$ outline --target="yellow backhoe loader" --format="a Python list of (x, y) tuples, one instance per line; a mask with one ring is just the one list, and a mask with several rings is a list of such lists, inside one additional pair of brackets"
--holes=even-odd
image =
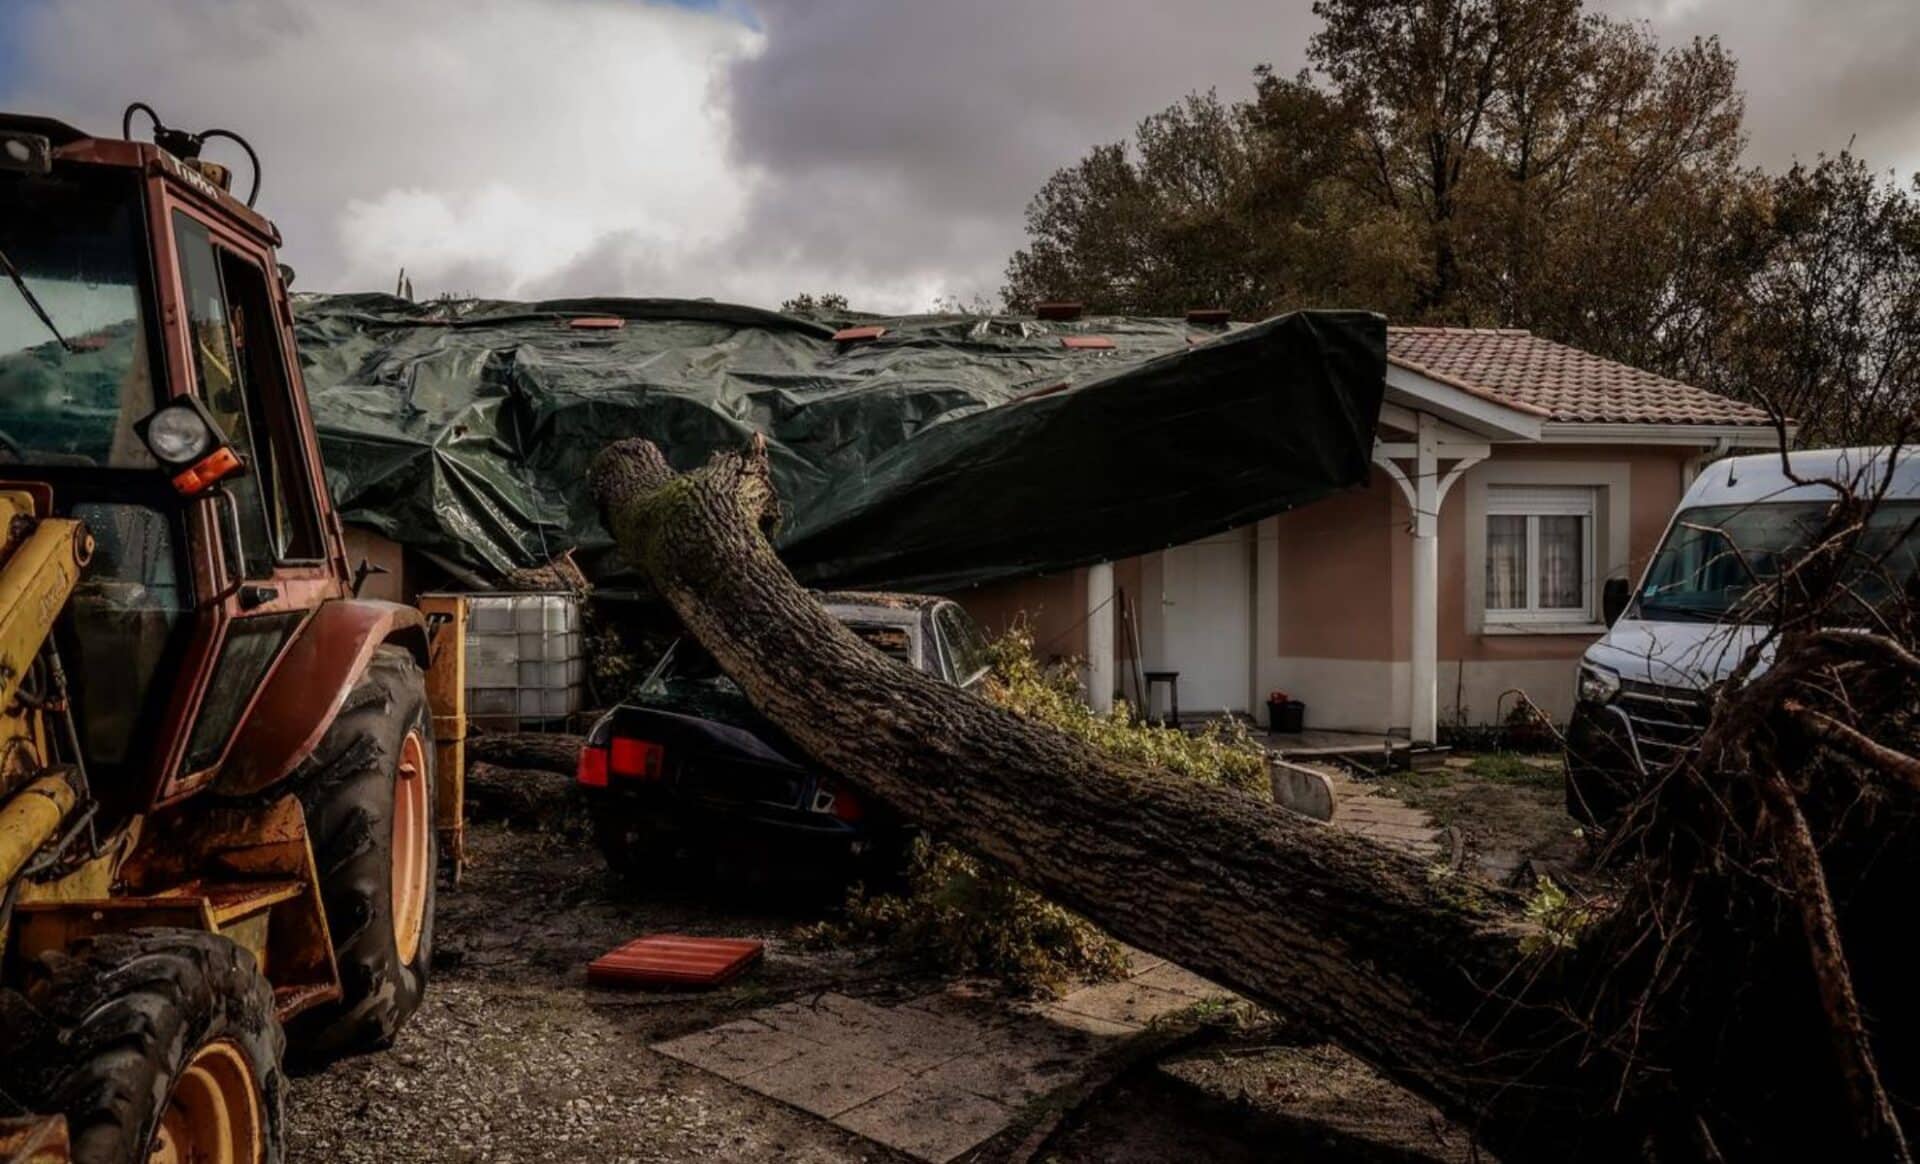
[[(362, 599), (331, 504), (301, 381), (276, 228), (230, 192), (230, 172), (200, 157), (203, 142), (229, 132), (183, 133), (135, 105), (116, 139), (97, 138), (53, 120), (0, 113), (0, 1162), (280, 1161), (285, 1050), (320, 1059), (386, 1045), (419, 1003), (431, 960), (435, 882), (460, 856), (463, 605), (451, 597), (416, 607)], [(131, 140), (140, 113), (153, 120), (152, 141)]]

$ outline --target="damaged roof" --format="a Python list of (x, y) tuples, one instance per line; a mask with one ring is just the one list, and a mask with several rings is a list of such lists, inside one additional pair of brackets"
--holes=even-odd
[(589, 573), (605, 581), (623, 569), (583, 487), (587, 465), (603, 445), (630, 435), (651, 438), (681, 471), (764, 434), (786, 516), (775, 540), (783, 558), (808, 585), (942, 590), (1133, 555), (1246, 523), (1364, 482), (1385, 383), (1385, 322), (1369, 312), (1300, 312), (1232, 330), (1176, 319), (935, 316), (804, 318), (707, 301), (647, 299), (420, 303), (370, 294), (295, 297), (300, 353), (331, 486), (344, 519), (481, 573), (497, 574), (578, 547)]

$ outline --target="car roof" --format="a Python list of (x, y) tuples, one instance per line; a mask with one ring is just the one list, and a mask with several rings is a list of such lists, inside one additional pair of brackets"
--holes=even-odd
[(941, 596), (911, 593), (850, 591), (826, 591), (816, 593), (817, 599), (825, 606), (848, 606), (881, 607), (899, 610), (922, 610), (930, 608), (945, 600)]
[[(1863, 446), (1847, 448), (1801, 450), (1787, 453), (1785, 466), (1779, 452), (1734, 457), (1715, 462), (1703, 470), (1686, 493), (1682, 506), (1831, 500), (1836, 494), (1829, 481), (1836, 481), (1868, 494), (1876, 493), (1886, 481), (1886, 499), (1902, 500), (1920, 499), (1920, 449), (1890, 446)], [(1887, 476), (1891, 457), (1891, 481)]]

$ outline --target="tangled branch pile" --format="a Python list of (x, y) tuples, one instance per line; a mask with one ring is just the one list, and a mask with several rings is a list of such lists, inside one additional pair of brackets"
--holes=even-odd
[(1615, 1060), (1625, 1092), (1660, 1093), (1686, 1158), (1791, 1158), (1851, 1142), (1872, 1159), (1910, 1160), (1902, 1119), (1912, 1120), (1920, 1089), (1920, 1017), (1912, 987), (1911, 901), (1920, 879), (1920, 604), (1910, 558), (1920, 538), (1869, 520), (1875, 511), (1872, 482), (1835, 482), (1840, 495), (1812, 549), (1757, 586), (1736, 620), (1772, 628), (1749, 647), (1716, 698), (1699, 752), (1660, 776), (1631, 807), (1607, 854), (1631, 886), (1582, 961), (1610, 967), (1588, 985), (1590, 1049)]
[[(1120, 945), (1092, 924), (950, 845), (919, 838), (901, 892), (874, 892), (855, 886), (841, 920), (819, 923), (802, 931), (803, 939), (823, 946), (865, 941), (887, 945), (943, 973), (988, 975), (1014, 991), (1037, 994), (1058, 993), (1073, 983), (1111, 980), (1125, 975), (1128, 961)], [(1238, 721), (1221, 721), (1195, 734), (1139, 720), (1124, 703), (1109, 714), (1095, 713), (1086, 703), (1072, 663), (1043, 664), (1036, 656), (1030, 628), (1018, 623), (990, 645), (991, 668), (982, 692), (997, 704), (1074, 736), (1113, 756), (1162, 767), (1205, 784), (1233, 787), (1258, 796), (1271, 796), (1266, 753)]]

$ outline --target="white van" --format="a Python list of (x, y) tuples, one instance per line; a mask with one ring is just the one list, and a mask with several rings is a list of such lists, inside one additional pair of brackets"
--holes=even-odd
[(1604, 823), (1621, 809), (1648, 772), (1661, 770), (1695, 746), (1707, 719), (1709, 689), (1730, 673), (1767, 628), (1739, 621), (1755, 585), (1798, 556), (1821, 529), (1836, 492), (1829, 485), (1794, 481), (1837, 480), (1869, 493), (1878, 489), (1892, 462), (1892, 480), (1860, 545), (1855, 590), (1868, 605), (1882, 601), (1914, 578), (1920, 561), (1920, 450), (1871, 447), (1799, 451), (1788, 454), (1789, 474), (1778, 452), (1725, 459), (1706, 468), (1687, 491), (1638, 587), (1629, 589), (1626, 579), (1609, 580), (1603, 597), (1609, 631), (1585, 653), (1579, 668), (1575, 706), (1567, 733), (1568, 807), (1575, 817)]

